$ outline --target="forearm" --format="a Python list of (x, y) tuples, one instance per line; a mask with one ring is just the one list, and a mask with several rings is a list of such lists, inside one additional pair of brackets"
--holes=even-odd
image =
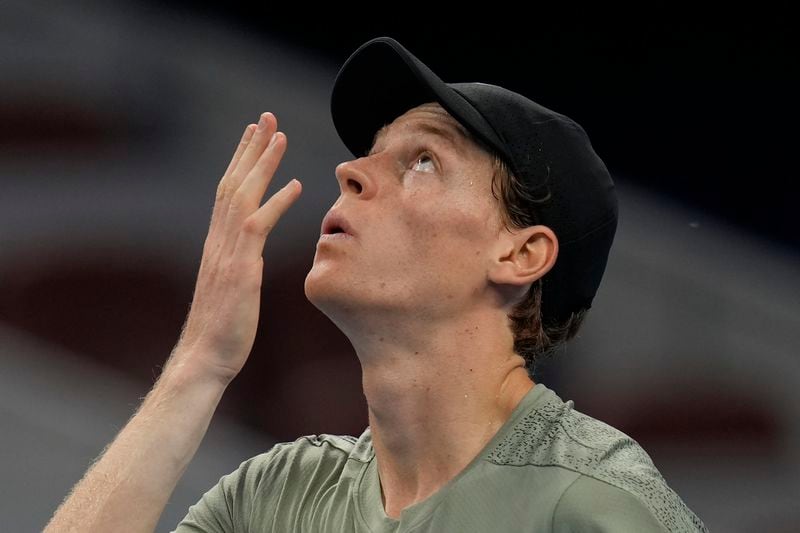
[(286, 136), (278, 131), (274, 114), (263, 113), (258, 124), (248, 126), (219, 185), (208, 235), (205, 244), (192, 303), (180, 340), (161, 377), (134, 416), (72, 491), (46, 528), (47, 533), (71, 531), (90, 532), (103, 531), (152, 532), (174, 488), (197, 449), (227, 385), (242, 368), (252, 348), (258, 323), (263, 267), (263, 250), (267, 236), (283, 214), (301, 194), (301, 184), (294, 179), (260, 206), (261, 201), (286, 148)]
[(72, 531), (90, 532), (101, 531), (152, 532), (174, 488), (200, 444), (226, 386), (219, 378), (205, 377), (172, 361), (145, 399), (137, 412), (81, 480), (57, 511), (45, 531), (49, 533)]

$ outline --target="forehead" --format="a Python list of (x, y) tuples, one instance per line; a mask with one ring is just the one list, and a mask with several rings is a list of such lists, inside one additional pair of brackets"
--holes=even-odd
[(391, 123), (382, 127), (375, 135), (373, 142), (373, 147), (395, 134), (405, 134), (409, 133), (416, 134), (424, 133), (437, 136), (453, 144), (456, 148), (463, 149), (471, 139), (471, 136), (463, 126), (455, 119), (438, 103), (426, 103), (411, 109), (396, 119)]

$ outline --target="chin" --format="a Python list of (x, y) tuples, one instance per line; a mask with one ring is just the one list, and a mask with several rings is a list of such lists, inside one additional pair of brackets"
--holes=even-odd
[(316, 305), (315, 301), (317, 300), (322, 289), (321, 285), (325, 284), (325, 280), (321, 279), (321, 274), (319, 273), (317, 265), (314, 265), (307, 274), (304, 283), (304, 292), (306, 297), (311, 303)]
[(329, 313), (345, 303), (352, 295), (352, 285), (342, 273), (323, 264), (314, 264), (304, 280), (304, 292), (307, 299), (322, 312), (330, 317)]
[(306, 299), (342, 329), (345, 324), (353, 320), (362, 320), (370, 316), (374, 317), (396, 307), (396, 301), (364, 281), (355, 282), (340, 269), (329, 268), (323, 264), (318, 264), (313, 266), (305, 278), (304, 291)]

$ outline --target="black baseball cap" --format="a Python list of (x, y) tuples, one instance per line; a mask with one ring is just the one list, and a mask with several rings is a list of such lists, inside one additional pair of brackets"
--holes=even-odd
[(573, 120), (510, 90), (485, 83), (445, 83), (428, 67), (398, 42), (390, 37), (378, 37), (363, 44), (347, 59), (336, 77), (331, 98), (332, 119), (339, 136), (355, 157), (368, 154), (377, 131), (412, 108), (428, 102), (437, 102), (478, 140), (499, 155), (516, 177), (527, 184), (536, 200), (534, 219), (552, 229), (559, 241), (559, 253), (554, 266), (542, 279), (542, 320), (548, 324), (558, 324), (575, 311), (590, 307), (604, 272), (617, 225), (618, 207), (613, 181), (604, 163), (595, 152), (584, 129)]

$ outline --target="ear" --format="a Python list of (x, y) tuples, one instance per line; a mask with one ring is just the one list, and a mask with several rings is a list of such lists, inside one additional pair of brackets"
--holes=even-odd
[(558, 240), (554, 233), (548, 226), (537, 225), (519, 229), (508, 230), (502, 227), (498, 239), (494, 258), (488, 274), (489, 280), (498, 285), (515, 286), (526, 290), (529, 285), (545, 275), (554, 266), (558, 253)]

